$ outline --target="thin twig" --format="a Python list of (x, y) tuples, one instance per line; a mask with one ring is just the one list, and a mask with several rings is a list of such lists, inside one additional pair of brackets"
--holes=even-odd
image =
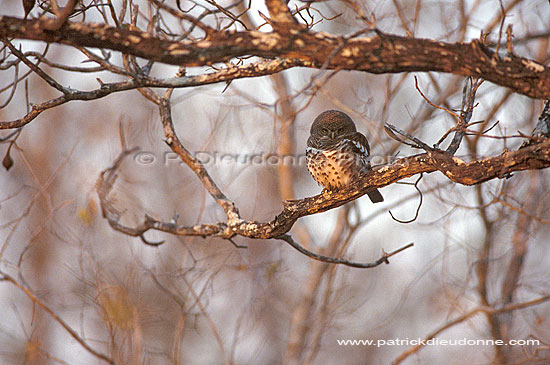
[(459, 118), (458, 114), (450, 110), (449, 109), (435, 104), (430, 100), (426, 97), (419, 87), (418, 82), (416, 75), (414, 77), (415, 83), (415, 87), (416, 89), (427, 103), (433, 107), (444, 111), (457, 118)]
[(477, 79), (473, 80), (470, 76), (465, 80), (465, 84), (463, 90), (463, 96), (461, 110), (455, 128), (454, 126), (455, 132), (453, 138), (446, 151), (452, 155), (454, 155), (458, 149), (465, 134), (465, 130), (469, 123), (473, 114), (473, 111), (475, 107), (475, 98), (477, 90), (484, 80)]
[(420, 209), (423, 203), (423, 196), (422, 192), (419, 188), (418, 185), (421, 180), (423, 176), (422, 172), (418, 178), (413, 185), (417, 191), (420, 197), (419, 201), (414, 217), (409, 220), (400, 220), (394, 217), (390, 209), (388, 211), (393, 220), (398, 221), (396, 222), (406, 224), (414, 222), (418, 218)]
[[(386, 133), (392, 138), (399, 142), (407, 145), (414, 148), (422, 149), (426, 151), (435, 151), (436, 149), (428, 145), (419, 139), (391, 124), (387, 123), (384, 126)], [(407, 141), (407, 139), (412, 141), (413, 143)], [(405, 137), (403, 138), (399, 137), (398, 135)]]
[(388, 258), (405, 250), (409, 248), (414, 246), (414, 243), (410, 243), (400, 248), (389, 253), (383, 252), (381, 257), (377, 260), (373, 262), (369, 263), (361, 263), (350, 261), (346, 259), (340, 258), (329, 257), (317, 254), (306, 249), (302, 246), (296, 242), (294, 240), (291, 235), (286, 234), (273, 238), (280, 239), (290, 244), (294, 248), (303, 254), (307, 256), (316, 260), (328, 263), (336, 264), (340, 264), (346, 266), (357, 268), (373, 268), (383, 263), (389, 264)]
[(410, 348), (399, 355), (392, 363), (393, 365), (399, 364), (411, 355), (419, 351), (423, 346), (424, 348), (426, 342), (434, 338), (441, 333), (450, 328), (470, 318), (479, 313), (483, 313), (492, 315), (526, 308), (543, 303), (550, 300), (550, 295), (546, 295), (526, 302), (510, 304), (500, 308), (496, 308), (484, 306), (479, 306), (465, 314), (460, 316), (449, 322), (432, 332), (421, 341), (419, 341), (419, 344)]
[(96, 350), (89, 346), (83, 338), (82, 338), (64, 321), (49, 307), (34, 295), (30, 290), (23, 286), (19, 283), (12, 277), (6, 273), (0, 272), (0, 281), (5, 281), (9, 282), (21, 290), (32, 302), (36, 304), (43, 309), (58, 323), (65, 329), (70, 336), (74, 339), (87, 351), (94, 356), (110, 364), (115, 364), (115, 361), (108, 356)]

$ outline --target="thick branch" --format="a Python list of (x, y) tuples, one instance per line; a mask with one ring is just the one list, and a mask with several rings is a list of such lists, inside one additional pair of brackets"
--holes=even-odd
[(296, 22), (284, 0), (266, 0), (265, 3), (268, 9), (271, 20), (272, 20), (279, 25), (287, 23), (291, 23), (295, 24)]
[(496, 84), (507, 87), (519, 93), (535, 98), (550, 99), (550, 69), (534, 61), (514, 55), (508, 55), (502, 59), (478, 40), (468, 43), (449, 43), (378, 33), (370, 37), (348, 38), (308, 30), (297, 24), (284, 33), (251, 31), (220, 31), (201, 41), (173, 41), (156, 38), (147, 33), (129, 29), (112, 27), (102, 24), (66, 23), (58, 30), (47, 30), (44, 19), (28, 20), (5, 16), (0, 18), (0, 38), (13, 38), (37, 40), (47, 42), (115, 50), (154, 61), (183, 66), (199, 66), (222, 62), (241, 56), (277, 57), (295, 59), (297, 65), (307, 67), (353, 70), (364, 71), (378, 74), (417, 71), (436, 71), (483, 78)]
[(112, 226), (123, 233), (141, 237), (147, 230), (152, 229), (178, 235), (215, 236), (230, 238), (235, 235), (239, 235), (252, 238), (265, 239), (279, 237), (287, 233), (298, 219), (304, 216), (326, 211), (340, 206), (364, 195), (373, 188), (380, 188), (391, 184), (402, 179), (421, 173), (440, 171), (448, 178), (457, 183), (465, 185), (473, 185), (497, 178), (510, 177), (512, 172), (516, 171), (542, 169), (550, 166), (550, 138), (540, 143), (522, 148), (516, 151), (506, 151), (497, 156), (479, 159), (467, 162), (453, 156), (447, 152), (439, 150), (430, 150), (425, 153), (400, 159), (392, 164), (368, 173), (354, 184), (347, 188), (334, 193), (325, 193), (312, 197), (299, 200), (286, 201), (282, 212), (271, 221), (263, 223), (254, 221), (248, 221), (235, 217), (227, 222), (222, 222), (211, 224), (196, 225), (190, 227), (178, 225), (175, 221), (168, 223), (159, 221), (147, 216), (145, 223), (135, 228)]

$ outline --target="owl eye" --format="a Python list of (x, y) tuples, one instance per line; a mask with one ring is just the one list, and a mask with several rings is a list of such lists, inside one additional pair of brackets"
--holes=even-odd
[(327, 128), (322, 128), (323, 135), (324, 134), (329, 134), (329, 129)]

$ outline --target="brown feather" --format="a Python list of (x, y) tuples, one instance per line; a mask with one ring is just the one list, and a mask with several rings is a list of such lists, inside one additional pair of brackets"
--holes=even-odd
[[(306, 158), (308, 170), (316, 182), (329, 190), (339, 189), (359, 179), (361, 175), (371, 168), (369, 159), (370, 149), (366, 136), (356, 131), (355, 123), (343, 112), (332, 110), (321, 113), (312, 124), (307, 144)], [(375, 190), (366, 193), (374, 203), (383, 201), (383, 197), (377, 189)]]

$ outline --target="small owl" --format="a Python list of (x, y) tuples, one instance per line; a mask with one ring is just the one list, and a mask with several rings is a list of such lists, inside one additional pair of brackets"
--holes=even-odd
[[(354, 123), (348, 115), (340, 111), (334, 110), (329, 110), (320, 114), (314, 121), (311, 127), (310, 136), (307, 141), (306, 158), (308, 170), (316, 182), (328, 190), (336, 190), (349, 184), (359, 178), (366, 171), (371, 169), (369, 154), (370, 150), (368, 142), (365, 136), (357, 131)], [(373, 203), (383, 202), (383, 196), (375, 189), (366, 193)]]

